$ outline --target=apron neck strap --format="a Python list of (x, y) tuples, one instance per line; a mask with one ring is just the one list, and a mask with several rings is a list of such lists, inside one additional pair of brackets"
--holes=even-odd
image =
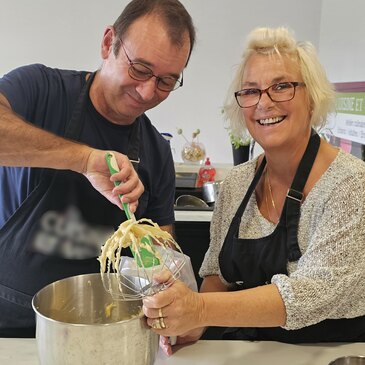
[(137, 118), (134, 122), (132, 126), (132, 128), (129, 135), (127, 155), (133, 166), (136, 171), (138, 172), (139, 165), (140, 161), (139, 155), (140, 145), (140, 122), (141, 124), (140, 118)]
[(312, 133), (305, 151), (303, 156), (300, 162), (295, 176), (292, 183), (291, 187), (288, 189), (287, 198), (291, 198), (295, 200), (299, 198), (300, 202), (303, 198), (303, 190), (306, 183), (319, 149), (320, 143), (320, 138), (316, 132), (312, 128)]
[(300, 250), (297, 238), (300, 215), (300, 208), (303, 198), (303, 190), (318, 152), (320, 144), (320, 138), (316, 132), (312, 129), (311, 136), (304, 154), (300, 162), (291, 186), (288, 190), (286, 198), (285, 205), (281, 219), (281, 221), (285, 215), (286, 221), (287, 237), (288, 257), (289, 261), (297, 261), (301, 256)]
[(239, 223), (250, 198), (257, 185), (257, 184), (261, 177), (263, 172), (266, 165), (266, 160), (265, 155), (264, 157), (256, 172), (252, 181), (248, 188), (244, 198), (236, 212), (234, 218), (232, 219), (237, 220), (237, 218)]
[(92, 72), (89, 76), (80, 93), (77, 101), (72, 113), (71, 118), (69, 122), (65, 133), (65, 137), (74, 140), (78, 141), (79, 139), (82, 128), (83, 127), (82, 114), (85, 109), (86, 103), (91, 85), (95, 77), (96, 72)]
[[(86, 107), (86, 103), (88, 100), (90, 88), (97, 72), (92, 72), (86, 82), (82, 88), (75, 106), (73, 110), (71, 118), (69, 122), (65, 133), (65, 137), (74, 140), (78, 141), (79, 140), (83, 125), (84, 122), (83, 113)], [(140, 160), (139, 158), (140, 142), (140, 121), (138, 117), (133, 124), (131, 130), (129, 134), (128, 143), (127, 155), (131, 162), (135, 170), (138, 171), (139, 164)]]

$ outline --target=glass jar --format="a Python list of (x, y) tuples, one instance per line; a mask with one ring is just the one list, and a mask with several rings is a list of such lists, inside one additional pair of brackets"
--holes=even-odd
[(202, 143), (192, 142), (190, 143), (185, 143), (182, 149), (181, 155), (183, 160), (185, 163), (196, 164), (202, 164), (205, 159), (206, 154), (204, 145)]

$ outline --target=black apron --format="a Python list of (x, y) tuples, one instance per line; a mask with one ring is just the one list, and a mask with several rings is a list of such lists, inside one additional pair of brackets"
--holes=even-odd
[[(100, 253), (100, 248), (107, 236), (117, 228), (120, 223), (126, 219), (124, 212), (96, 191), (82, 174), (67, 170), (44, 169), (40, 182), (12, 216), (0, 230), (0, 337), (35, 337), (35, 316), (31, 306), (32, 297), (39, 290), (50, 283), (63, 278), (81, 274), (99, 272), (100, 266), (96, 258)], [(64, 137), (78, 141), (86, 118), (84, 112), (91, 84), (94, 78), (95, 72), (84, 85), (67, 127)], [(139, 161), (139, 121), (137, 120), (129, 133), (128, 156), (131, 160)], [(137, 162), (134, 167), (138, 168)]]
[[(303, 190), (317, 154), (320, 143), (320, 137), (313, 131), (308, 145), (300, 163), (291, 187), (288, 192), (280, 219), (273, 233), (268, 236), (257, 239), (239, 239), (238, 235), (241, 219), (250, 198), (262, 174), (266, 164), (265, 157), (259, 167), (249, 188), (231, 223), (219, 256), (220, 271), (227, 282), (235, 283), (233, 290), (240, 290), (252, 288), (270, 283), (273, 275), (278, 274), (287, 274), (287, 262), (297, 261), (301, 256), (297, 238), (301, 202), (303, 197)], [(266, 328), (227, 328), (223, 335), (223, 339), (238, 340), (268, 340), (292, 343), (337, 342), (354, 342), (365, 341), (365, 316), (352, 319), (325, 320), (317, 324), (296, 330), (286, 330), (280, 327)]]

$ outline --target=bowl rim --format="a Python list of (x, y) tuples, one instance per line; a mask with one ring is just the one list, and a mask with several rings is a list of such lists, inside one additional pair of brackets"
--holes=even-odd
[(209, 207), (209, 205), (203, 200), (198, 197), (197, 197), (193, 195), (187, 194), (183, 194), (176, 198), (175, 205), (178, 206), (185, 206), (183, 205), (179, 205), (179, 200), (183, 200), (179, 198), (187, 198), (187, 196), (190, 200), (192, 197), (192, 200), (202, 205), (195, 205), (198, 207)]
[(345, 355), (347, 356), (342, 356), (335, 359), (331, 361), (328, 365), (336, 365), (335, 362), (340, 360), (347, 359), (353, 359), (351, 358), (360, 359), (365, 359), (365, 355)]
[[(40, 312), (35, 303), (37, 299), (39, 294), (44, 290), (50, 286), (68, 280), (73, 280), (71, 278), (92, 276), (96, 277), (102, 275), (99, 271), (98, 273), (90, 273), (75, 275), (63, 278), (50, 283), (46, 285), (40, 289), (33, 295), (31, 303), (32, 308), (36, 315), (36, 319), (40, 317), (50, 322), (68, 326), (83, 327), (97, 326), (101, 327), (119, 325), (122, 323), (126, 323), (138, 319), (145, 317), (143, 311), (142, 306), (143, 304), (142, 299), (128, 300), (129, 301), (133, 301), (140, 302), (140, 309), (139, 313), (134, 315), (130, 318), (121, 320), (115, 322), (107, 323), (89, 323), (91, 324), (80, 323), (66, 322), (51, 318), (44, 314)], [(115, 298), (111, 297), (112, 302), (118, 302), (124, 300), (113, 299)]]

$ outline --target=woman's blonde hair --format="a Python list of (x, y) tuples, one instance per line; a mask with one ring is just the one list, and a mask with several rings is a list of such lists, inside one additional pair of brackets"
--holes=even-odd
[(272, 55), (278, 55), (281, 57), (288, 57), (292, 60), (297, 63), (299, 71), (306, 86), (311, 112), (311, 125), (315, 127), (323, 127), (326, 123), (328, 114), (334, 110), (335, 93), (332, 85), (327, 78), (325, 71), (320, 63), (314, 46), (309, 42), (297, 42), (288, 29), (283, 27), (277, 28), (257, 28), (250, 33), (247, 40), (247, 45), (244, 51), (241, 64), (239, 66), (234, 79), (229, 89), (224, 108), (225, 117), (230, 124), (230, 128), (233, 134), (238, 136), (244, 134), (246, 126), (242, 111), (235, 100), (234, 93), (242, 88), (242, 83), (243, 75), (247, 62), (251, 55), (255, 54)]

